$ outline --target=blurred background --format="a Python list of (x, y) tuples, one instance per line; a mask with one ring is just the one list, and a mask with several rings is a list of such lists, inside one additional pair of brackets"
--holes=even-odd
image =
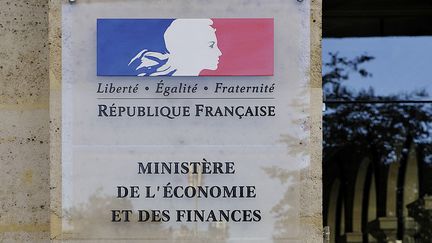
[(324, 103), (323, 120), (324, 149), (323, 166), (323, 178), (324, 226), (330, 226), (330, 242), (414, 242), (418, 243), (432, 242), (432, 80), (430, 73), (432, 68), (432, 2), (428, 0), (374, 0), (326, 0), (323, 4), (323, 46), (322, 50)]

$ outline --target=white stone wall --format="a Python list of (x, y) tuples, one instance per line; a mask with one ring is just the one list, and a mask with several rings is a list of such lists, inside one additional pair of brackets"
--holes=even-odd
[(0, 168), (0, 242), (32, 242), (47, 241), (49, 236), (49, 127), (48, 34), (48, 0), (0, 0), (0, 7)]
[[(59, 174), (60, 140), (59, 102), (49, 102), (51, 95), (51, 100), (60, 101), (61, 68), (60, 21), (59, 0), (0, 0), (0, 154), (0, 242), (48, 242), (51, 235), (56, 235), (59, 218), (55, 214), (60, 205)], [(311, 40), (312, 62), (311, 73), (312, 103), (315, 108), (311, 112), (311, 122), (312, 140), (309, 148), (312, 152), (312, 168), (302, 172), (302, 205), (301, 216), (305, 238), (303, 242), (322, 242), (321, 234), (322, 224), (320, 196), (321, 192), (321, 78), (320, 38), (321, 34), (321, 0), (311, 0), (312, 11), (311, 18)], [(51, 176), (55, 180), (50, 180), (50, 170)], [(52, 199), (50, 206), (50, 195)]]

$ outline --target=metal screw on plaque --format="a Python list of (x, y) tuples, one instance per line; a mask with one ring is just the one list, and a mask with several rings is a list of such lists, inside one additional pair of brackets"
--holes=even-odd
[(302, 2), (305, 0), (297, 0), (297, 2), (301, 3)]
[(323, 230), (323, 243), (329, 243), (330, 241), (330, 228), (329, 226), (325, 226)]
[(76, 2), (76, 0), (69, 0), (69, 4), (70, 3), (72, 4)]

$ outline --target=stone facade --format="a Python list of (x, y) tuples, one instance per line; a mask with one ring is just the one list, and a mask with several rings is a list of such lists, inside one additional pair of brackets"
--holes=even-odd
[[(1, 161), (0, 188), (0, 242), (47, 242), (60, 231), (60, 218), (58, 213), (61, 206), (61, 191), (60, 148), (61, 120), (60, 116), (61, 98), (61, 50), (60, 5), (64, 0), (5, 0), (0, 2), (0, 83), (1, 87), (0, 102), (1, 121), (0, 138)], [(322, 242), (322, 230), (321, 201), (317, 195), (321, 195), (321, 101), (322, 94), (321, 83), (321, 0), (311, 0), (311, 87), (313, 108), (310, 125), (312, 133), (310, 148), (313, 152), (311, 168), (302, 172), (302, 207), (301, 215), (305, 238), (304, 242)]]
[(48, 44), (48, 0), (18, 0), (10, 1), (0, 1), (0, 115), (1, 119), (0, 138), (0, 158), (1, 162), (0, 179), (0, 242), (30, 242), (47, 241), (49, 234), (49, 211), (50, 193), (49, 178), (50, 174), (49, 159), (49, 107)]

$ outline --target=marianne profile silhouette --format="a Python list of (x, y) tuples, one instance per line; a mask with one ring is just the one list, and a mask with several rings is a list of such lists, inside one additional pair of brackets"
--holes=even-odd
[(167, 53), (154, 52), (145, 48), (130, 59), (128, 66), (139, 72), (138, 76), (198, 76), (202, 70), (215, 70), (218, 68), (219, 58), (222, 54), (218, 46), (217, 38), (215, 32), (217, 30), (212, 27), (213, 21), (210, 19), (176, 19), (169, 25), (164, 34), (164, 39)]

